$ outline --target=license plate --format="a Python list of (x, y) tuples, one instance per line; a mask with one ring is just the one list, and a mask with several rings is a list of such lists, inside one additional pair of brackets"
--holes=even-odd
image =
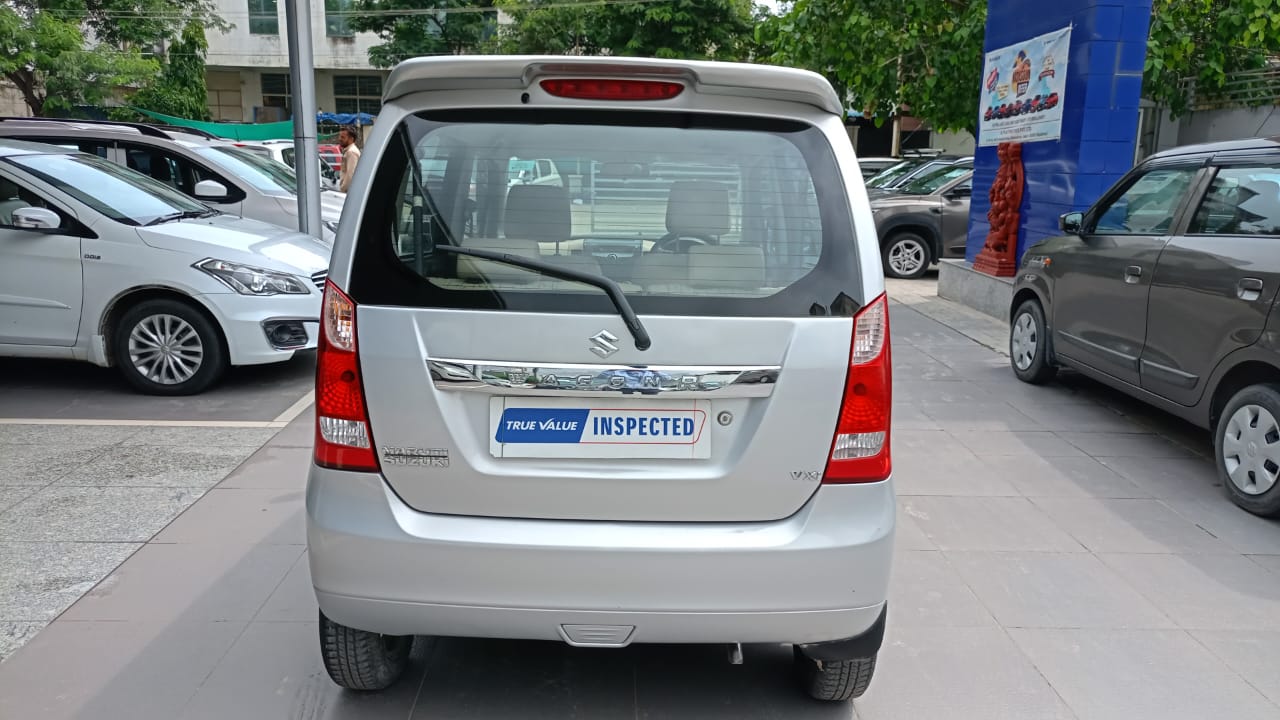
[(710, 457), (710, 402), (697, 400), (621, 402), (611, 398), (601, 398), (597, 401), (510, 397), (492, 399), (490, 444), (493, 456), (512, 458), (657, 459), (705, 459)]

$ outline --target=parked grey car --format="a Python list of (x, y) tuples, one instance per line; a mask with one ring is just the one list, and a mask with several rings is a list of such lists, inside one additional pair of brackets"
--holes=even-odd
[[(296, 177), (291, 169), (227, 141), (210, 139), (202, 133), (181, 128), (159, 128), (144, 124), (22, 118), (0, 118), (0, 136), (55, 145), (97, 155), (147, 175), (221, 212), (274, 224), (292, 230), (299, 229)], [(343, 193), (321, 192), (322, 241), (331, 244), (345, 200)]]
[(945, 257), (962, 257), (965, 251), (972, 187), (972, 162), (960, 162), (939, 167), (899, 189), (895, 194), (873, 197), (870, 201), (881, 243), (884, 273), (891, 278), (919, 278), (938, 260)]
[(1213, 432), (1218, 473), (1231, 498), (1243, 509), (1265, 516), (1280, 516), (1280, 317), (1274, 310), (1280, 280), (1280, 137), (1183, 147), (1154, 155), (1128, 174), (1088, 211), (1061, 217), (1062, 235), (1029, 247), (1022, 261), (1011, 309), (1010, 351), (1013, 373), (1028, 383), (1047, 383), (1059, 367), (1069, 367)]
[[(722, 644), (739, 660), (742, 643), (791, 643), (801, 687), (815, 699), (846, 700), (867, 690), (883, 639), (895, 517), (889, 441), (892, 384), (887, 304), (875, 230), (837, 94), (821, 75), (780, 67), (636, 58), (448, 56), (407, 61), (391, 72), (377, 125), (364, 151), (325, 287), (317, 375), (315, 452), (307, 489), (309, 563), (318, 602), (322, 658), (332, 680), (345, 687), (369, 690), (390, 686), (405, 668), (412, 635), (443, 635), (557, 641), (602, 653), (634, 643)], [(512, 159), (554, 158), (559, 184), (510, 183)], [(573, 196), (589, 178), (644, 181), (644, 191)]]

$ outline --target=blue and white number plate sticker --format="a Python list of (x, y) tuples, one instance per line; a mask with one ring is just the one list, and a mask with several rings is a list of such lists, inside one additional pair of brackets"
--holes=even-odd
[(710, 457), (710, 402), (699, 400), (664, 401), (643, 399), (589, 398), (570, 400), (540, 398), (507, 397), (492, 399), (490, 444), (493, 456), (513, 458), (574, 458), (705, 459)]

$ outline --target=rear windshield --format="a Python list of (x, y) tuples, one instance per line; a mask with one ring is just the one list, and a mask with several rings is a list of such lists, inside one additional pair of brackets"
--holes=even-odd
[(677, 315), (776, 316), (846, 314), (861, 300), (848, 200), (832, 150), (819, 130), (803, 123), (670, 113), (628, 114), (577, 111), (429, 112), (408, 118), (382, 156), (362, 221), (350, 289), (357, 303), (542, 312), (608, 313), (614, 309), (601, 291), (584, 283), (437, 250), (442, 244), (500, 252), (614, 279), (638, 313)]

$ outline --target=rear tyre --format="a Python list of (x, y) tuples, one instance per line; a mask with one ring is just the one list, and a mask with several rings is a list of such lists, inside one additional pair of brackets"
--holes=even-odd
[(154, 395), (177, 396), (199, 394), (221, 378), (228, 366), (227, 354), (218, 328), (205, 314), (187, 302), (174, 299), (161, 298), (142, 301), (124, 312), (114, 330), (112, 341), (113, 359), (127, 381), (141, 392)]
[(1022, 303), (1013, 314), (1010, 327), (1010, 338), (1009, 342), (1011, 367), (1015, 375), (1024, 382), (1037, 385), (1047, 383), (1056, 375), (1057, 368), (1049, 362), (1047, 352), (1047, 336), (1044, 312), (1037, 300), (1027, 300)]
[(806, 656), (797, 646), (794, 650), (794, 663), (801, 686), (810, 697), (820, 701), (841, 702), (860, 697), (865, 693), (871, 682), (877, 662), (876, 655), (872, 657), (834, 661), (817, 661)]
[(323, 660), (327, 673), (337, 685), (351, 690), (372, 691), (387, 689), (398, 680), (406, 668), (413, 640), (413, 636), (389, 636), (350, 628), (329, 619), (320, 611), (319, 618), (319, 633)]
[(1249, 512), (1266, 517), (1280, 517), (1280, 386), (1258, 384), (1244, 388), (1230, 400), (1220, 416), (1215, 431), (1215, 454), (1219, 476), (1236, 504)]
[(932, 254), (928, 242), (919, 235), (909, 232), (902, 232), (892, 235), (885, 244), (883, 251), (883, 264), (885, 274), (891, 278), (904, 279), (917, 279), (924, 275), (932, 261)]

